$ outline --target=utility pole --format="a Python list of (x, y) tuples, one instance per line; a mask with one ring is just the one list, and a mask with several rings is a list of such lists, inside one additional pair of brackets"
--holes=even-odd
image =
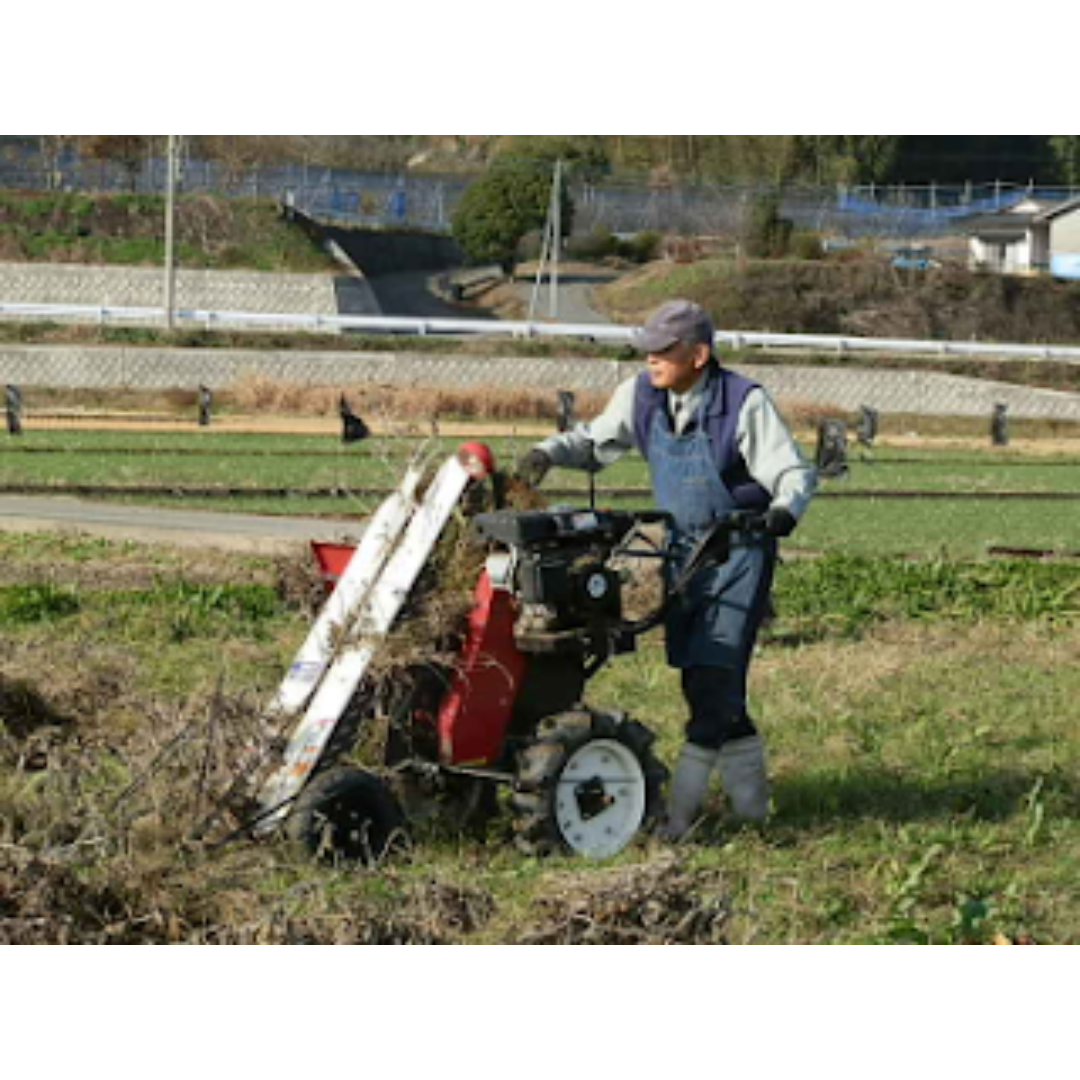
[(559, 159), (555, 165), (552, 189), (548, 212), (545, 224), (540, 257), (530, 303), (528, 321), (533, 321), (538, 303), (543, 275), (549, 259), (551, 260), (549, 295), (549, 312), (552, 319), (556, 318), (558, 314), (559, 249), (561, 237), (561, 181), (562, 163)]
[(166, 200), (164, 310), (166, 328), (171, 331), (175, 323), (175, 212), (178, 139), (177, 135), (169, 135), (166, 154)]
[(541, 250), (530, 300), (528, 319), (530, 323), (534, 321), (540, 294), (544, 271), (547, 263), (549, 249), (550, 227), (550, 217), (546, 222), (541, 246)]
[(562, 164), (561, 159), (556, 161), (553, 182), (551, 215), (552, 219), (552, 265), (550, 283), (550, 316), (552, 320), (556, 320), (559, 313), (559, 263), (561, 243), (561, 184)]

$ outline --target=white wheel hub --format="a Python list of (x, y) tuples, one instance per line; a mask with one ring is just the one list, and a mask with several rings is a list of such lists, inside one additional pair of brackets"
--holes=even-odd
[(559, 833), (572, 850), (586, 857), (601, 859), (611, 857), (625, 848), (639, 830), (646, 812), (646, 782), (641, 764), (636, 754), (623, 743), (612, 739), (594, 739), (583, 744), (569, 756), (558, 780), (554, 806)]

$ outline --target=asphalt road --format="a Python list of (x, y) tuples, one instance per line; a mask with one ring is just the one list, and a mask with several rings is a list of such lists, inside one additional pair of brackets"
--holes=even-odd
[[(557, 312), (554, 321), (577, 325), (610, 323), (610, 319), (595, 306), (593, 299), (593, 289), (612, 280), (618, 275), (610, 271), (572, 263), (560, 276), (558, 292)], [(537, 299), (536, 315), (538, 319), (546, 320), (551, 317), (551, 295), (549, 281), (545, 278), (541, 285)], [(527, 278), (526, 272), (521, 270), (516, 287), (518, 298), (527, 309), (531, 303), (536, 280)]]
[(264, 554), (286, 553), (313, 540), (332, 542), (355, 542), (363, 530), (361, 521), (237, 514), (187, 510), (176, 510), (101, 503), (73, 498), (6, 495), (0, 497), (0, 528), (7, 532), (64, 532), (145, 543), (166, 543), (179, 546), (223, 549)]

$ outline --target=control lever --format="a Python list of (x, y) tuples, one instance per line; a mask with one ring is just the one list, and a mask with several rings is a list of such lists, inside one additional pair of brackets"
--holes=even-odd
[(737, 533), (746, 533), (760, 531), (764, 528), (764, 515), (753, 511), (734, 511), (716, 520), (710, 528), (695, 544), (677, 579), (672, 584), (671, 595), (679, 595), (683, 593), (697, 573), (705, 569), (721, 565), (729, 560), (732, 546), (732, 536)]

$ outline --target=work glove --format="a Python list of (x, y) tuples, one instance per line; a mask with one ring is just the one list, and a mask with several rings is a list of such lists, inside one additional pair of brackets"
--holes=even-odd
[(781, 538), (791, 536), (797, 525), (797, 519), (790, 511), (782, 507), (773, 507), (766, 512), (764, 523), (765, 532), (772, 537)]
[(552, 465), (552, 459), (546, 452), (538, 448), (534, 448), (518, 460), (515, 466), (514, 475), (520, 482), (531, 488), (538, 488)]

